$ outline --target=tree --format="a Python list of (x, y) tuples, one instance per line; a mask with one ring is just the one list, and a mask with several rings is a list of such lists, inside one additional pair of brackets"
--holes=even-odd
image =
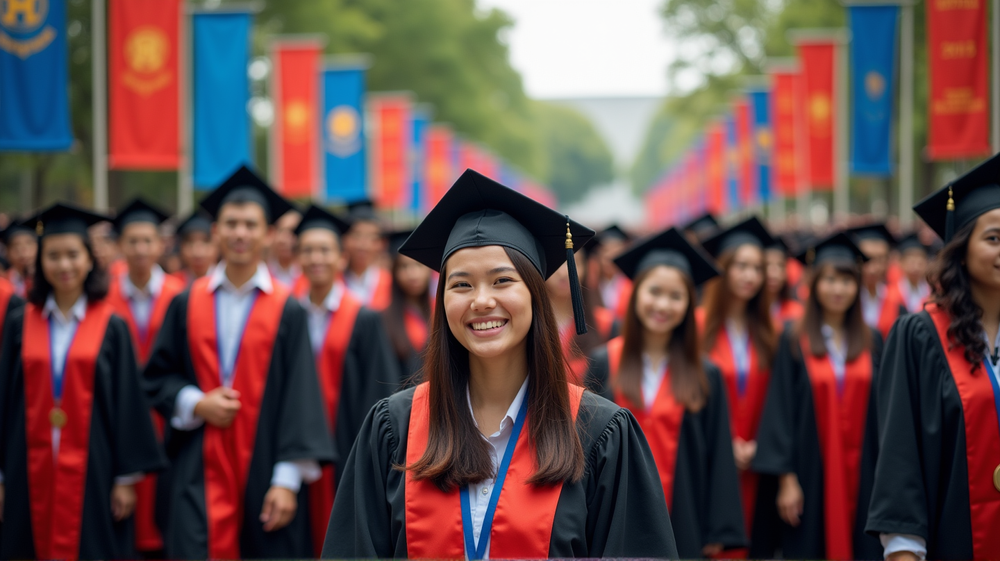
[(614, 161), (610, 150), (589, 119), (572, 108), (545, 102), (535, 102), (534, 112), (542, 135), (546, 157), (548, 183), (562, 204), (572, 203), (580, 199), (591, 188), (610, 183), (614, 176)]

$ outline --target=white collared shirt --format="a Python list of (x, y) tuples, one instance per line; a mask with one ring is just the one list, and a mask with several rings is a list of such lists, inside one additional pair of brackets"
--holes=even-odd
[[(489, 450), (494, 472), (496, 473), (507, 447), (519, 409), (527, 393), (528, 379), (526, 378), (508, 409), (505, 416), (501, 421), (500, 429), (491, 435), (482, 437), (490, 444)], [(476, 545), (478, 545), (492, 493), (496, 491), (494, 487), (495, 477), (478, 483), (469, 484), (471, 515), (473, 523), (473, 534)], [(467, 387), (467, 396), (470, 413), (473, 417), (474, 423), (479, 426), (472, 411), (471, 396)], [(490, 544), (487, 543), (484, 559), (489, 559)]]
[(618, 305), (618, 301), (621, 295), (620, 290), (623, 276), (619, 274), (615, 274), (609, 281), (600, 281), (600, 290), (604, 307), (610, 310), (616, 310)]
[(871, 296), (866, 288), (862, 287), (860, 296), (862, 307), (864, 321), (870, 327), (877, 329), (881, 316), (886, 289), (884, 284), (878, 284), (875, 297)]
[(159, 265), (154, 265), (151, 271), (150, 278), (145, 287), (141, 288), (136, 287), (127, 273), (123, 274), (119, 283), (122, 293), (128, 302), (131, 313), (141, 334), (145, 337), (148, 331), (152, 314), (153, 303), (160, 294), (164, 283), (165, 273)]
[(825, 324), (821, 326), (821, 331), (824, 338), (825, 347), (833, 369), (838, 385), (842, 385), (846, 376), (846, 348), (840, 348), (836, 345), (835, 338), (835, 330), (830, 326)]
[(299, 265), (293, 261), (288, 268), (283, 268), (278, 261), (274, 260), (268, 264), (268, 268), (273, 278), (290, 288), (293, 287), (296, 281), (301, 274), (301, 269)]
[(26, 279), (16, 268), (11, 268), (8, 274), (8, 279), (14, 287), (14, 293), (21, 298), (27, 298), (27, 284)]
[(748, 330), (740, 329), (732, 320), (726, 319), (726, 331), (735, 365), (738, 375), (748, 376), (750, 368), (750, 360), (749, 347), (750, 343)]
[(352, 293), (362, 304), (369, 305), (374, 296), (380, 277), (381, 269), (376, 265), (372, 265), (367, 268), (363, 274), (359, 275), (350, 270), (345, 271), (343, 276), (346, 289)]
[(335, 282), (328, 294), (320, 305), (313, 304), (308, 295), (301, 299), (307, 312), (308, 327), (311, 345), (314, 355), (319, 353), (323, 346), (331, 318), (338, 310), (345, 291), (343, 283)]
[(664, 378), (669, 362), (668, 356), (656, 364), (652, 362), (647, 354), (643, 352), (642, 357), (643, 372), (641, 386), (644, 404), (647, 410), (651, 408), (655, 402)]

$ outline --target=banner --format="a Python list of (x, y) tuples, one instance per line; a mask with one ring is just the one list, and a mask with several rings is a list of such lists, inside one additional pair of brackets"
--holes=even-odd
[(928, 156), (934, 160), (973, 158), (992, 154), (989, 139), (989, 86), (987, 40), (987, 0), (927, 0), (926, 5), (929, 69), (929, 113)]
[(319, 108), (319, 83), (320, 57), (323, 45), (320, 39), (278, 39), (272, 45), (271, 59), (273, 63), (272, 82), (271, 90), (275, 116), (271, 131), (271, 156), (270, 177), (273, 187), (284, 196), (291, 198), (310, 198), (318, 194), (319, 178), (319, 129), (320, 125)]
[(892, 118), (895, 82), (894, 77), (897, 42), (898, 6), (849, 6), (852, 43), (851, 50), (852, 99), (853, 105), (850, 168), (853, 174), (880, 176), (891, 176), (893, 171), (891, 151), (892, 135)]
[(740, 187), (739, 198), (740, 204), (747, 207), (756, 205), (760, 200), (757, 183), (756, 164), (751, 109), (748, 96), (741, 96), (733, 103), (733, 112), (735, 123), (737, 153), (738, 151), (738, 171)]
[(771, 125), (770, 91), (762, 90), (756, 90), (749, 93), (751, 130), (752, 137), (754, 169), (758, 196), (760, 201), (764, 203), (770, 202), (772, 173), (771, 164), (774, 137)]
[(784, 68), (771, 71), (773, 88), (770, 101), (770, 107), (773, 120), (773, 175), (775, 194), (787, 198), (796, 196), (798, 189), (798, 177), (800, 164), (796, 153), (798, 122), (796, 95), (798, 76), (797, 70)]
[(726, 130), (725, 123), (720, 120), (710, 124), (706, 134), (705, 165), (706, 208), (710, 212), (717, 215), (723, 215), (727, 212), (726, 155)]
[(739, 209), (741, 204), (740, 195), (743, 188), (740, 164), (739, 141), (735, 114), (731, 112), (723, 120), (725, 131), (725, 170), (727, 190), (726, 194), (727, 208)]
[(65, 0), (2, 0), (0, 4), (0, 150), (15, 151), (55, 151), (68, 150), (74, 141), (70, 121), (69, 106)]
[(836, 45), (830, 40), (814, 40), (797, 44), (802, 64), (802, 82), (804, 121), (807, 140), (805, 146), (808, 156), (808, 164), (805, 176), (805, 183), (815, 191), (831, 190), (834, 184), (835, 116), (835, 93)]
[(356, 58), (331, 63), (326, 66), (322, 77), (323, 107), (322, 130), (324, 174), (325, 182), (324, 197), (326, 201), (355, 202), (366, 198), (367, 167), (364, 128), (363, 102), (365, 94), (365, 72), (368, 63)]
[(411, 166), (412, 190), (410, 200), (410, 208), (414, 214), (419, 214), (424, 207), (426, 186), (426, 174), (424, 170), (427, 163), (427, 133), (430, 122), (430, 109), (425, 106), (418, 106), (414, 108), (412, 122), (412, 143), (410, 152), (411, 160)]
[(372, 154), (372, 193), (377, 205), (382, 208), (402, 209), (409, 206), (409, 199), (412, 188), (410, 177), (410, 159), (409, 152), (412, 139), (412, 103), (410, 95), (405, 93), (384, 93), (370, 96), (369, 101), (369, 110), (372, 117), (372, 135), (370, 139)]
[(241, 165), (252, 164), (251, 150), (252, 144), (250, 122), (247, 110), (250, 89), (247, 69), (249, 60), (252, 14), (243, 12), (216, 13), (195, 13), (192, 17), (193, 52), (192, 92), (193, 104), (192, 141), (193, 181), (196, 188), (213, 189)]
[(425, 164), (423, 168), (425, 176), (425, 198), (423, 203), (428, 209), (433, 207), (449, 189), (455, 174), (452, 157), (453, 133), (447, 125), (439, 124), (432, 124), (427, 127), (425, 146)]

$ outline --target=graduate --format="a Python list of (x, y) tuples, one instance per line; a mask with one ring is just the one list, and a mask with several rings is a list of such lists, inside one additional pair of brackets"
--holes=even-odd
[(931, 559), (1000, 559), (1000, 534), (996, 528), (1000, 515), (1000, 382), (997, 378), (1000, 341), (1000, 278), (996, 265), (1000, 257), (1000, 156), (993, 157), (914, 206), (914, 210), (945, 242), (931, 275), (932, 301), (925, 310), (899, 319), (888, 340), (877, 385), (880, 447), (866, 531), (882, 539), (887, 557), (894, 560)]
[(907, 312), (916, 313), (922, 310), (924, 305), (930, 299), (931, 289), (927, 279), (930, 262), (931, 248), (922, 243), (918, 235), (914, 233), (903, 238), (898, 245), (900, 268), (903, 274), (897, 283), (898, 289)]
[(681, 230), (689, 241), (694, 244), (699, 244), (704, 240), (716, 233), (721, 226), (715, 216), (711, 213), (705, 213), (682, 226)]
[[(473, 171), (467, 169), (399, 250), (441, 273), (423, 383), (380, 402), (371, 410), (342, 475), (323, 551), (323, 558), (460, 558), (654, 557), (675, 559), (677, 555), (663, 493), (655, 475), (650, 450), (632, 414), (567, 382), (555, 320), (543, 281), (592, 236), (593, 232), (540, 204)], [(576, 317), (579, 332), (586, 328), (582, 315)]]
[(778, 328), (790, 321), (797, 321), (804, 313), (804, 307), (796, 298), (793, 287), (789, 277), (789, 248), (780, 238), (774, 237), (774, 243), (764, 249), (765, 263), (765, 291), (771, 304), (772, 323)]
[(344, 249), (347, 256), (347, 269), (344, 273), (344, 281), (349, 291), (363, 304), (376, 311), (381, 311), (388, 307), (391, 297), (392, 274), (382, 264), (386, 249), (386, 240), (371, 201), (363, 200), (349, 204), (350, 228), (344, 237)]
[(34, 231), (17, 221), (12, 221), (4, 230), (0, 231), (0, 239), (6, 250), (6, 257), (10, 264), (7, 274), (7, 278), (13, 286), (15, 295), (23, 299), (27, 298), (34, 272), (38, 245), (37, 238)]
[(865, 323), (870, 326), (879, 330), (883, 338), (887, 337), (894, 323), (899, 316), (906, 313), (905, 304), (896, 283), (887, 283), (887, 270), (891, 251), (896, 242), (894, 237), (882, 223), (876, 223), (850, 229), (848, 233), (868, 259), (863, 266), (861, 299)]
[(105, 217), (58, 203), (25, 222), (41, 238), (28, 305), (11, 312), (5, 324), (0, 365), (0, 470), (2, 477), (2, 524), (0, 528), (0, 559), (124, 559), (136, 557), (132, 514), (136, 503), (135, 485), (147, 473), (161, 469), (165, 464), (142, 391), (128, 328), (106, 300), (107, 276), (96, 262), (86, 228)]
[(626, 232), (616, 225), (611, 225), (600, 232), (584, 250), (588, 256), (592, 255), (597, 269), (597, 281), (596, 286), (600, 296), (600, 306), (612, 312), (615, 318), (620, 319), (624, 318), (632, 288), (631, 282), (615, 265), (613, 259), (624, 250), (629, 242), (630, 238)]
[(171, 464), (157, 501), (168, 559), (264, 557), (297, 558), (313, 556), (305, 484), (319, 479), (322, 465), (332, 460), (332, 448), (310, 341), (306, 312), (285, 286), (273, 281), (262, 259), (265, 247), (274, 233), (273, 221), (292, 207), (246, 167), (240, 168), (202, 201), (201, 205), (215, 220), (213, 236), (219, 240), (223, 261), (206, 277), (201, 278), (171, 302), (144, 374), (147, 393), (154, 408), (170, 422), (165, 444)]
[(752, 217), (704, 240), (703, 247), (716, 258), (722, 274), (704, 286), (701, 343), (710, 360), (719, 368), (728, 395), (734, 455), (739, 472), (744, 515), (754, 555), (758, 544), (763, 543), (773, 527), (773, 488), (773, 481), (762, 481), (750, 468), (757, 446), (756, 437), (770, 378), (771, 367), (775, 358), (776, 338), (765, 282), (764, 248), (774, 245), (775, 240), (756, 217)]
[(674, 528), (680, 559), (712, 556), (746, 545), (743, 515), (740, 507), (739, 486), (734, 460), (726, 393), (718, 369), (703, 359), (694, 315), (696, 287), (719, 273), (703, 253), (690, 244), (679, 231), (673, 228), (635, 245), (615, 260), (621, 269), (635, 283), (622, 334), (594, 352), (586, 386), (633, 412), (650, 444)]
[(755, 471), (780, 477), (776, 503), (782, 522), (780, 548), (785, 558), (826, 559), (882, 559), (880, 542), (864, 533), (868, 503), (878, 448), (874, 385), (877, 379), (882, 344), (878, 331), (864, 325), (860, 304), (861, 264), (865, 256), (849, 237), (840, 232), (809, 249), (800, 258), (812, 266), (812, 278), (804, 318), (786, 328), (782, 336), (757, 437), (758, 447), (752, 466)]
[(187, 217), (177, 226), (176, 235), (178, 242), (178, 250), (182, 265), (182, 269), (173, 275), (183, 281), (185, 287), (189, 287), (196, 279), (206, 276), (212, 268), (217, 263), (219, 250), (212, 238), (211, 217), (207, 216), (200, 208)]
[(397, 390), (400, 378), (380, 314), (363, 306), (348, 292), (339, 276), (341, 259), (340, 236), (349, 226), (346, 222), (317, 206), (309, 206), (294, 234), (299, 240), (299, 264), (309, 288), (301, 300), (308, 316), (309, 337), (319, 379), (328, 427), (333, 438), (334, 464), (324, 467), (322, 477), (309, 485), (310, 519), (315, 556), (320, 553), (336, 491), (336, 476), (341, 472), (367, 413), (376, 402)]
[(429, 335), (432, 310), (433, 294), (431, 285), (432, 269), (409, 257), (399, 253), (399, 249), (412, 232), (412, 229), (392, 233), (389, 238), (390, 254), (392, 260), (391, 271), (393, 279), (390, 304), (382, 313), (386, 329), (397, 361), (402, 382), (406, 384), (415, 379), (422, 365), (422, 354), (426, 346)]
[(302, 220), (302, 214), (293, 209), (285, 213), (275, 224), (275, 234), (274, 241), (269, 249), (268, 267), (273, 279), (284, 284), (287, 288), (295, 288), (302, 274), (296, 255), (296, 249), (297, 243), (296, 230)]

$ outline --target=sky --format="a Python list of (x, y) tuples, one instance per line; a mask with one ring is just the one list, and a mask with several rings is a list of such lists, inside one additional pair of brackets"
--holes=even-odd
[(528, 96), (539, 99), (578, 97), (631, 96), (661, 96), (667, 93), (666, 69), (674, 47), (666, 36), (657, 9), (662, 0), (477, 0), (480, 8), (500, 8), (515, 20), (514, 27), (508, 31), (507, 39), (510, 47), (512, 65), (521, 73)]

